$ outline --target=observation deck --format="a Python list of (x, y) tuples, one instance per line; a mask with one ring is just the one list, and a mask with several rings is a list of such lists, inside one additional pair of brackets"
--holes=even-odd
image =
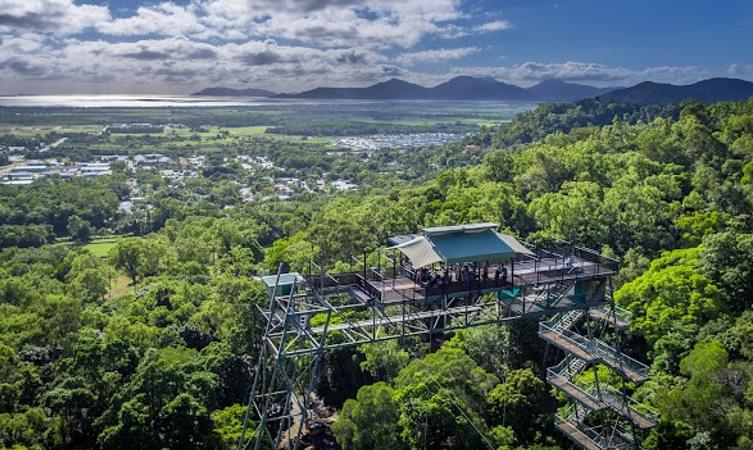
[[(430, 228), (421, 236), (407, 236), (398, 244), (358, 260), (352, 257), (350, 271), (331, 275), (312, 262), (305, 277), (297, 273), (265, 277), (269, 292), (276, 292), (272, 299), (273, 308), (259, 311), (272, 326), (267, 338), (268, 344), (290, 355), (313, 353), (323, 346), (342, 347), (406, 336), (423, 335), (526, 317), (533, 318), (574, 310), (596, 308), (606, 302), (608, 278), (617, 273), (617, 262), (594, 251), (563, 243), (526, 247), (511, 236), (496, 233), (494, 224), (475, 224), (466, 226)], [(585, 359), (609, 358), (589, 348), (579, 354)], [(295, 335), (301, 339), (293, 345), (282, 345), (279, 340), (290, 340)], [(562, 346), (571, 345), (569, 340), (552, 336)], [(576, 344), (570, 350), (580, 351)]]
[[(580, 321), (599, 322), (619, 333), (628, 327), (629, 313), (612, 305), (610, 280), (618, 271), (618, 262), (594, 251), (560, 241), (539, 245), (525, 245), (513, 237), (499, 233), (496, 224), (484, 223), (458, 226), (426, 228), (423, 233), (390, 238), (391, 247), (364, 254), (362, 259), (351, 258), (349, 269), (341, 273), (330, 273), (312, 261), (304, 273), (280, 273), (262, 278), (267, 285), (269, 300), (267, 307), (256, 306), (267, 324), (248, 407), (262, 419), (258, 428), (271, 443), (279, 442), (280, 431), (275, 438), (265, 427), (274, 421), (281, 431), (297, 421), (293, 416), (305, 414), (319, 361), (324, 351), (414, 336), (430, 337), (455, 330), (519, 319), (538, 320), (540, 337), (566, 353), (567, 357), (559, 364), (547, 370), (547, 381), (561, 390), (574, 401), (566, 415), (558, 416), (556, 427), (586, 449), (633, 448), (635, 436), (614, 425), (590, 426), (583, 420), (594, 411), (611, 410), (641, 430), (655, 426), (656, 413), (613, 388), (595, 383), (584, 385), (578, 378), (587, 367), (603, 363), (627, 379), (639, 383), (648, 378), (648, 367), (601, 339), (574, 331)], [(305, 357), (308, 365), (292, 364), (290, 359)], [(282, 410), (269, 415), (274, 405), (286, 405)], [(293, 391), (304, 385), (308, 386), (302, 396)], [(286, 371), (286, 377), (278, 378), (276, 370)], [(305, 372), (308, 382), (301, 381)]]

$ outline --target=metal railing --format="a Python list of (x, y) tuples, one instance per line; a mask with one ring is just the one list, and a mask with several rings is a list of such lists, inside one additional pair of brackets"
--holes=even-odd
[[(561, 374), (562, 368), (558, 367), (562, 365), (561, 363), (556, 366), (547, 369), (547, 380), (550, 384), (557, 385), (558, 382), (565, 385), (581, 394), (585, 399), (589, 400), (595, 404), (601, 404), (599, 397), (599, 393), (596, 384), (590, 384), (584, 387), (574, 383), (571, 379)], [(569, 362), (567, 358), (562, 362)], [(573, 397), (576, 401), (580, 399)]]
[(560, 320), (561, 316), (557, 314), (551, 320), (539, 322), (539, 334), (544, 334), (548, 332), (554, 333), (562, 338), (586, 352), (591, 353), (592, 349), (592, 341), (585, 337), (579, 334), (569, 330), (559, 330), (555, 328), (555, 324)]
[[(556, 424), (561, 427), (561, 423), (568, 423), (596, 446), (601, 449), (632, 449), (634, 446), (634, 442), (628, 430), (624, 429), (618, 425), (610, 426), (588, 426), (571, 418), (575, 413), (576, 405), (572, 404), (560, 413), (556, 414)], [(578, 442), (577, 437), (570, 435), (571, 439)]]
[(621, 352), (604, 342), (598, 339), (592, 339), (591, 351), (612, 368), (624, 371), (625, 367), (626, 368), (636, 373), (643, 378), (648, 378), (649, 367), (645, 364)]
[(649, 367), (645, 364), (623, 353), (606, 343), (598, 339), (590, 339), (572, 331), (564, 329), (559, 329), (556, 325), (562, 317), (559, 313), (547, 321), (539, 322), (539, 334), (554, 333), (561, 338), (583, 350), (595, 356), (614, 369), (619, 370), (625, 373), (625, 369), (628, 369), (642, 378), (648, 378)]
[(601, 397), (607, 405), (614, 408), (615, 405), (623, 404), (631, 411), (644, 417), (654, 424), (658, 423), (659, 418), (659, 414), (657, 410), (626, 395), (618, 389), (609, 385), (601, 386)]

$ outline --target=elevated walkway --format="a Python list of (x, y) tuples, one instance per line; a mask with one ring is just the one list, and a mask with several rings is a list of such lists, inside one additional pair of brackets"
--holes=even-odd
[(586, 425), (586, 417), (593, 412), (609, 409), (640, 429), (650, 429), (658, 424), (658, 414), (653, 409), (634, 400), (616, 388), (596, 381), (586, 385), (577, 381), (587, 366), (598, 363), (605, 364), (626, 378), (637, 383), (645, 381), (648, 376), (648, 366), (620, 352), (600, 339), (586, 337), (573, 330), (579, 321), (586, 319), (597, 320), (618, 330), (627, 328), (627, 312), (614, 307), (606, 308), (602, 306), (588, 310), (573, 310), (559, 313), (547, 321), (539, 322), (539, 336), (567, 353), (567, 357), (558, 364), (547, 369), (547, 382), (556, 387), (574, 401), (567, 413), (557, 418), (556, 427), (583, 449), (612, 449), (635, 448), (635, 437), (617, 424), (610, 426), (593, 427)]
[(557, 315), (549, 321), (539, 323), (539, 336), (543, 339), (564, 351), (588, 362), (601, 362), (608, 366), (630, 381), (641, 383), (648, 379), (649, 368), (646, 364), (642, 363), (612, 347), (608, 344), (596, 338), (591, 339), (565, 328), (558, 327), (558, 322), (567, 316)]
[(599, 307), (589, 309), (589, 316), (594, 320), (599, 321), (619, 331), (626, 330), (629, 326), (630, 313), (626, 310), (615, 305), (612, 305), (608, 308), (603, 305)]
[(567, 436), (574, 442), (582, 448), (586, 450), (600, 450), (602, 449), (597, 442), (592, 439), (584, 432), (579, 429), (577, 424), (564, 419), (555, 421), (555, 425), (558, 430)]
[(571, 417), (563, 418), (558, 416), (555, 424), (556, 428), (570, 439), (581, 448), (589, 450), (624, 450), (636, 448), (634, 441), (628, 432), (621, 430), (617, 431), (610, 427), (589, 427), (582, 423)]

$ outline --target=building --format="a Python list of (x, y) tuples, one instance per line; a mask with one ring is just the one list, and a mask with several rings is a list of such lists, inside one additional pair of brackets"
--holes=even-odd
[(136, 165), (143, 166), (154, 166), (162, 164), (167, 164), (171, 162), (171, 159), (161, 154), (143, 154), (134, 156), (134, 161)]

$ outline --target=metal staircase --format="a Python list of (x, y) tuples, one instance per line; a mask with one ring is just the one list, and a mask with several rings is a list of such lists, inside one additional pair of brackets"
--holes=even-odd
[[(634, 427), (646, 429), (656, 426), (659, 417), (653, 409), (634, 400), (617, 388), (599, 383), (595, 363), (602, 363), (619, 373), (626, 379), (638, 383), (646, 380), (648, 376), (648, 366), (626, 355), (607, 343), (591, 336), (590, 329), (587, 337), (574, 331), (575, 326), (583, 319), (607, 321), (611, 319), (611, 324), (603, 323), (602, 329), (610, 325), (617, 331), (624, 330), (625, 312), (601, 307), (595, 313), (582, 309), (563, 312), (539, 324), (539, 336), (564, 351), (568, 355), (560, 363), (547, 369), (547, 380), (575, 402), (562, 414), (557, 416), (556, 427), (579, 446), (589, 450), (624, 449), (638, 447), (635, 433), (630, 433), (620, 421), (614, 424), (593, 426), (585, 421), (592, 412), (609, 409)], [(579, 377), (589, 366), (593, 364), (595, 381), (588, 386), (578, 382)]]
[(570, 330), (585, 314), (584, 310), (578, 309), (577, 310), (573, 310), (560, 314), (557, 320), (552, 328), (554, 332), (561, 333), (566, 330)]

